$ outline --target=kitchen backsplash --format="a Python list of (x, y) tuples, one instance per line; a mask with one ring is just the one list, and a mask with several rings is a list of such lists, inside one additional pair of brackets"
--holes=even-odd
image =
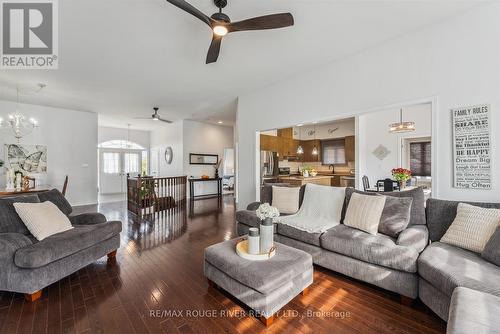
[[(319, 172), (332, 172), (328, 165), (324, 165), (319, 162), (311, 162), (305, 163), (292, 161), (288, 161), (284, 160), (279, 162), (279, 167), (289, 167), (291, 173), (297, 173), (300, 167), (305, 166), (309, 166), (315, 169)], [(335, 173), (344, 173), (349, 174), (350, 171), (355, 168), (354, 163), (350, 162), (346, 165), (335, 165)]]

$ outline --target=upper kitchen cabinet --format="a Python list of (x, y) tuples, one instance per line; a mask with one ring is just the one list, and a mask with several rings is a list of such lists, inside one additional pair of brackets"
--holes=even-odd
[(345, 153), (346, 161), (349, 162), (354, 162), (355, 160), (355, 136), (349, 136), (345, 137)]
[(269, 135), (262, 135), (261, 133), (260, 138), (260, 150), (263, 151), (269, 151), (278, 152), (279, 148), (278, 137)]
[[(304, 162), (317, 162), (321, 161), (321, 145), (320, 140), (305, 140), (300, 142), (302, 146), (304, 151), (303, 156), (300, 160)], [(313, 154), (314, 147), (316, 147), (318, 154)]]

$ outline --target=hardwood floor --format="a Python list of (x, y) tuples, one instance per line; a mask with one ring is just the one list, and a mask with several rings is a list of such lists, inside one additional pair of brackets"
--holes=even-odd
[[(231, 197), (226, 196), (221, 203), (216, 199), (201, 200), (158, 217), (152, 222), (138, 220), (127, 214), (125, 202), (101, 204), (97, 209), (111, 219), (123, 220), (122, 244), (113, 263), (108, 263), (105, 257), (43, 290), (42, 298), (33, 303), (27, 302), (21, 294), (0, 292), (0, 332), (7, 333), (235, 333), (444, 333), (446, 324), (419, 302), (411, 308), (399, 303), (399, 296), (315, 266), (314, 282), (306, 295), (299, 295), (279, 313), (272, 326), (266, 329), (258, 319), (244, 315), (247, 309), (225, 293), (208, 286), (203, 274), (203, 249), (209, 245), (235, 237), (234, 228), (234, 207)], [(97, 208), (87, 207), (78, 211), (91, 211)]]

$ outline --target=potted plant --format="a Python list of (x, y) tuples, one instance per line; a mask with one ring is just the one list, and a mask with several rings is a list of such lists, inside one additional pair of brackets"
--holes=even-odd
[(412, 174), (410, 170), (402, 168), (395, 168), (393, 169), (392, 170), (392, 175), (396, 181), (398, 181), (400, 185), (401, 190), (405, 188), (407, 182), (411, 177)]

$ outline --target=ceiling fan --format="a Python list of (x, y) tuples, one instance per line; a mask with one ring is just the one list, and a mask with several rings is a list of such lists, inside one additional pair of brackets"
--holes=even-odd
[(158, 113), (159, 107), (155, 107), (153, 108), (154, 112), (151, 116), (152, 117), (135, 117), (134, 119), (150, 120), (166, 122), (167, 123), (173, 123), (173, 121), (168, 120), (161, 117)]
[(166, 0), (170, 3), (196, 17), (208, 25), (213, 30), (213, 36), (206, 60), (206, 64), (212, 63), (217, 61), (220, 49), (222, 38), (229, 33), (241, 31), (271, 29), (282, 28), (294, 25), (294, 19), (291, 13), (284, 13), (267, 15), (236, 22), (232, 22), (226, 14), (222, 13), (222, 8), (227, 6), (227, 0), (214, 0), (215, 5), (219, 8), (219, 12), (215, 13), (209, 17), (185, 1), (183, 0)]

